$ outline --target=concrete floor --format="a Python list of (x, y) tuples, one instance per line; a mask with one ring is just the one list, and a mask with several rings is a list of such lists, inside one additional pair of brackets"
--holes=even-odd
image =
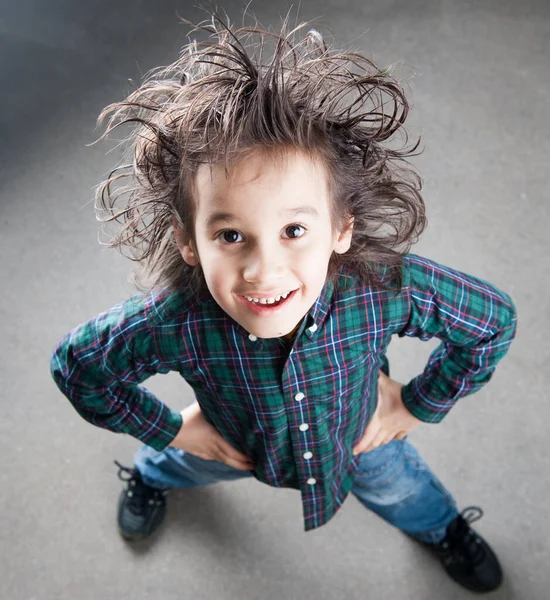
[[(437, 562), (404, 536), (364, 509), (352, 496), (329, 525), (308, 534), (303, 533), (300, 498), (296, 491), (270, 488), (252, 480), (172, 494), (165, 524), (154, 538), (131, 548), (117, 535), (114, 510), (121, 486), (113, 458), (129, 465), (139, 442), (87, 425), (58, 391), (49, 374), (50, 351), (67, 330), (134, 293), (127, 279), (131, 262), (98, 244), (92, 190), (119, 158), (109, 145), (86, 146), (98, 136), (94, 120), (104, 105), (120, 99), (149, 68), (174, 61), (188, 31), (176, 21), (175, 10), (194, 21), (204, 16), (191, 2), (128, 0), (2, 1), (0, 12), (0, 256), (2, 261), (0, 395), (4, 417), (0, 423), (1, 479), (0, 597), (5, 600), (224, 599), (463, 599), (471, 596), (449, 580)], [(493, 282), (512, 295), (519, 312), (518, 337), (487, 388), (462, 400), (442, 424), (420, 426), (410, 437), (462, 506), (477, 504), (486, 511), (477, 528), (496, 549), (505, 570), (506, 584), (491, 597), (500, 599), (543, 600), (550, 597), (550, 528), (547, 424), (550, 414), (547, 392), (550, 386), (548, 257), (550, 122), (550, 4), (545, 0), (521, 1), (411, 0), (301, 2), (300, 19), (322, 18), (342, 42), (353, 44), (383, 66), (401, 61), (400, 78), (407, 81), (413, 104), (409, 130), (423, 136), (424, 154), (411, 160), (422, 173), (430, 226), (413, 251)], [(390, 351), (393, 378), (405, 382), (418, 373), (436, 344), (396, 339)], [(175, 374), (150, 379), (147, 386), (173, 408), (181, 409), (193, 400), (188, 385)], [(291, 3), (276, 0), (252, 5), (261, 22), (276, 28)], [(233, 20), (240, 21), (244, 2), (222, 3)]]

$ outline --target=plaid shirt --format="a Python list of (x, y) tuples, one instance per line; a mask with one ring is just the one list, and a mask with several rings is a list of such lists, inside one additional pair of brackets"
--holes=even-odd
[(116, 432), (126, 433), (159, 450), (166, 448), (179, 430), (183, 419), (140, 384), (153, 374), (176, 370), (192, 386), (205, 418), (231, 445), (247, 455), (254, 465), (253, 476), (271, 486), (295, 488), (301, 491), (305, 532), (322, 526), (336, 513), (351, 489), (359, 457), (352, 454), (377, 406), (378, 369), (387, 363), (385, 354), (392, 335), (441, 339), (423, 372), (401, 388), (404, 405), (421, 421), (439, 423), (458, 399), (478, 390), (489, 381), (498, 362), (505, 355), (516, 331), (516, 309), (510, 297), (490, 283), (410, 253), (403, 261), (403, 291), (379, 291), (360, 282), (352, 272), (342, 268), (337, 286), (327, 282), (290, 344), (279, 338), (258, 340), (227, 315), (208, 294), (198, 298), (179, 291), (138, 294), (73, 329), (62, 338), (51, 356), (51, 373), (57, 385), (84, 419), (95, 425)]

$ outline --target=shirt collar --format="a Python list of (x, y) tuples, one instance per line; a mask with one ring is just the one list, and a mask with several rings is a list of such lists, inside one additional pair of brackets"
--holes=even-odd
[(303, 330), (309, 339), (314, 339), (318, 334), (328, 315), (334, 292), (334, 282), (331, 280), (327, 280), (324, 285), (319, 296), (314, 303), (306, 316), (305, 323), (305, 327)]
[[(332, 280), (327, 280), (323, 286), (322, 290), (303, 320), (294, 338), (295, 340), (304, 333), (310, 339), (315, 339), (326, 319), (329, 312), (334, 293), (335, 285)], [(210, 304), (215, 310), (219, 310), (232, 324), (234, 328), (251, 341), (259, 340), (230, 317), (219, 306), (211, 295), (209, 291), (204, 290), (197, 299), (200, 305)]]
[[(302, 321), (300, 326), (293, 338), (293, 342), (304, 334), (311, 340), (317, 336), (328, 315), (333, 297), (335, 285), (333, 281), (327, 280), (324, 285), (320, 294)], [(251, 334), (238, 324), (234, 322), (235, 326), (245, 335), (251, 340)], [(252, 336), (254, 341), (256, 340), (255, 336)]]

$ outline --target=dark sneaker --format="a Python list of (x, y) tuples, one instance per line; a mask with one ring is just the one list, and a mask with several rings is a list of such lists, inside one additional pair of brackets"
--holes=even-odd
[[(134, 541), (140, 540), (151, 535), (163, 520), (165, 512), (167, 490), (156, 489), (144, 483), (139, 472), (135, 467), (131, 469), (123, 466), (115, 460), (115, 464), (119, 467), (118, 477), (129, 484), (120, 493), (117, 512), (117, 522), (120, 535), (127, 540)], [(122, 477), (123, 472), (127, 473), (129, 477)]]
[(479, 507), (471, 506), (464, 509), (448, 526), (446, 537), (438, 544), (421, 543), (439, 557), (447, 573), (458, 583), (469, 590), (477, 592), (489, 592), (499, 587), (503, 578), (502, 569), (494, 552), (481, 536), (472, 529), (469, 524), (483, 517), (483, 512)]

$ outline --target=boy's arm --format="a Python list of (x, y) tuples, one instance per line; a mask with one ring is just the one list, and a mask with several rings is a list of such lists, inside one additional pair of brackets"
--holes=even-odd
[(170, 371), (160, 361), (154, 346), (154, 339), (142, 304), (134, 297), (102, 313), (73, 329), (62, 338), (51, 355), (50, 366), (52, 376), (60, 390), (70, 401), (79, 414), (90, 423), (117, 433), (126, 433), (159, 450), (164, 449), (173, 439), (181, 427), (182, 417), (162, 403), (147, 389), (137, 385), (155, 373), (166, 373)]
[(517, 318), (515, 305), (509, 296), (488, 282), (410, 253), (403, 261), (403, 298), (407, 303), (408, 315), (406, 323), (398, 333), (399, 337), (410, 336), (426, 340), (436, 337), (443, 341), (430, 356), (424, 372), (410, 381), (401, 391), (403, 403), (414, 416), (425, 422), (440, 422), (458, 399), (478, 390), (490, 380), (498, 362), (502, 359), (515, 335)]

